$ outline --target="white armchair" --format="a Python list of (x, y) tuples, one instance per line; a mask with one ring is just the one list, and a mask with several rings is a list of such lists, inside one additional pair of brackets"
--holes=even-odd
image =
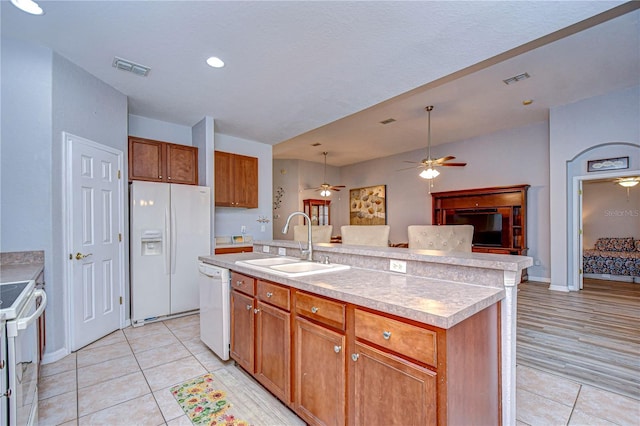
[[(312, 225), (311, 229), (312, 235), (312, 243), (328, 243), (331, 241), (331, 237), (333, 226), (331, 225)], [(308, 242), (308, 231), (306, 225), (296, 225), (292, 228), (294, 229), (294, 235), (293, 237), (294, 241)]]
[(468, 252), (472, 251), (473, 225), (409, 225), (408, 230), (409, 248), (447, 251)]
[(349, 225), (347, 226), (341, 226), (341, 236), (343, 244), (374, 246), (388, 246), (390, 229), (390, 226), (386, 225)]

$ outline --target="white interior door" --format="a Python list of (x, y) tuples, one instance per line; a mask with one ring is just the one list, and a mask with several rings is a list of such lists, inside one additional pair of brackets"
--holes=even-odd
[(65, 134), (67, 179), (67, 202), (69, 263), (68, 274), (69, 327), (70, 349), (74, 351), (120, 328), (122, 308), (121, 299), (124, 295), (123, 242), (123, 183), (119, 175), (122, 168), (122, 152), (70, 134)]

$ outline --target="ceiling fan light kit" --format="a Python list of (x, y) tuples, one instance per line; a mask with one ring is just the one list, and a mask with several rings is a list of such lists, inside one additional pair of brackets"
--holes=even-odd
[(621, 178), (617, 180), (617, 183), (621, 186), (628, 188), (636, 186), (640, 181), (640, 177), (630, 177), (628, 178)]
[(318, 187), (313, 189), (320, 192), (320, 196), (324, 197), (328, 197), (331, 195), (331, 191), (340, 191), (340, 188), (345, 188), (345, 185), (331, 185), (326, 182), (326, 160), (328, 152), (323, 152), (324, 158), (324, 168), (323, 183)]
[(448, 163), (446, 162), (456, 158), (452, 156), (448, 156), (435, 159), (431, 158), (431, 129), (430, 116), (434, 106), (428, 106), (424, 108), (428, 114), (428, 145), (427, 158), (423, 159), (418, 167), (422, 167), (423, 169), (419, 175), (421, 178), (430, 180), (436, 178), (440, 173), (434, 168), (438, 166), (447, 166), (462, 167), (466, 165), (466, 163)]

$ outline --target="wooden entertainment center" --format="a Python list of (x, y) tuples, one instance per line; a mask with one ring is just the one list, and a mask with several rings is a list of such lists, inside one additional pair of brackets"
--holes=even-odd
[(526, 225), (527, 209), (527, 190), (530, 185), (516, 185), (512, 186), (472, 189), (432, 193), (432, 224), (442, 225), (447, 224), (474, 224), (473, 251), (480, 252), (502, 254), (527, 255)]

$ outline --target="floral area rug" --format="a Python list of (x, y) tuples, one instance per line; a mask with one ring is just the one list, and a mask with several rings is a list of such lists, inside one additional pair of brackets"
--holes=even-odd
[(226, 392), (221, 390), (215, 389), (214, 379), (212, 374), (206, 374), (204, 375), (175, 386), (170, 389), (173, 395), (193, 424), (198, 426), (202, 425), (247, 426), (249, 425), (246, 421), (238, 419), (235, 415), (230, 412), (231, 406), (228, 400)]

